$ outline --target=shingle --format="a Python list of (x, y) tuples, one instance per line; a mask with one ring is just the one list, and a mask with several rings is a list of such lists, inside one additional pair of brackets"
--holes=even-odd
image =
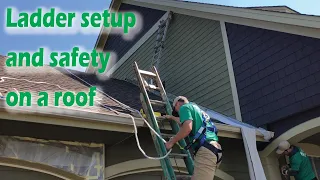
[(284, 79), (279, 79), (279, 80), (275, 82), (275, 89), (280, 89), (285, 86)]
[(318, 51), (316, 52), (311, 55), (310, 54), (310, 59), (311, 63), (318, 62), (320, 62), (320, 51)]
[(306, 80), (308, 84), (308, 86), (312, 86), (316, 81), (314, 76), (312, 75), (308, 77), (307, 76)]
[(274, 73), (267, 78), (269, 78), (271, 83), (278, 81), (279, 79), (278, 73)]
[(305, 57), (302, 59), (294, 63), (295, 70), (299, 70), (309, 65), (310, 64), (310, 60), (308, 56), (306, 57)]
[(320, 82), (317, 83), (312, 85), (305, 89), (306, 94), (306, 98), (307, 97), (313, 96), (320, 93)]
[(285, 67), (286, 65), (286, 61), (285, 60), (281, 60), (279, 61), (274, 64), (273, 65), (274, 70), (277, 71)]
[(311, 73), (310, 74), (316, 73), (316, 72), (320, 71), (320, 63), (313, 63), (315, 64), (311, 64), (308, 68), (307, 70)]
[[(0, 56), (0, 76), (5, 76), (17, 78), (17, 80), (6, 80), (0, 83), (1, 88), (10, 89), (14, 87), (19, 91), (29, 91), (36, 94), (41, 91), (45, 91), (49, 93), (49, 105), (53, 105), (54, 101), (53, 92), (60, 91), (71, 91), (76, 93), (84, 91), (85, 92), (89, 91), (89, 87), (79, 80), (74, 76), (62, 68), (52, 68), (48, 66), (44, 66), (40, 68), (30, 67), (9, 68), (5, 68), (5, 57)], [(101, 98), (101, 103), (118, 111), (128, 113), (128, 111), (120, 104), (110, 98), (110, 96), (124, 103), (131, 102), (128, 106), (132, 105), (133, 108), (140, 109), (139, 101), (139, 89), (135, 86), (129, 83), (122, 81), (113, 79), (104, 81), (100, 80), (95, 76), (70, 70), (71, 71), (87, 81), (98, 89), (102, 88), (109, 96), (104, 95), (97, 90), (96, 98)], [(76, 106), (67, 107), (62, 104), (59, 106), (60, 108), (75, 109), (83, 111), (88, 111), (98, 113), (115, 113), (107, 109), (102, 107), (96, 101), (93, 106), (80, 107)], [(25, 79), (36, 82), (45, 82), (50, 84), (31, 83), (27, 81), (18, 79)]]
[(307, 80), (305, 79), (303, 79), (297, 82), (297, 90), (303, 89), (308, 86)]
[(288, 75), (294, 72), (295, 70), (294, 65), (292, 64), (286, 67), (285, 68), (286, 75)]
[(297, 90), (297, 85), (296, 84), (292, 84), (288, 86), (287, 86), (282, 89), (283, 95), (286, 96), (293, 93)]
[(303, 110), (306, 110), (311, 108), (314, 107), (313, 98), (314, 97), (311, 97), (307, 98), (301, 101), (303, 102), (301, 102)]
[(256, 119), (254, 118), (261, 116), (263, 113), (263, 109), (261, 108), (259, 108), (255, 110), (250, 113), (252, 119)]
[(295, 93), (295, 97), (296, 101), (299, 101), (304, 99), (305, 97), (305, 91), (303, 90), (301, 90)]

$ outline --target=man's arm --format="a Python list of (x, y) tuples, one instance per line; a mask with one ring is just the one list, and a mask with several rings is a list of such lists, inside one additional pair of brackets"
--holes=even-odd
[(283, 169), (282, 173), (285, 175), (294, 176), (298, 174), (299, 173), (301, 161), (297, 160), (291, 160), (290, 163), (290, 169), (289, 166), (287, 168)]
[(186, 120), (188, 121), (184, 121), (184, 122), (180, 128), (179, 132), (172, 138), (171, 138), (169, 142), (166, 143), (166, 145), (167, 149), (171, 149), (175, 143), (181, 140), (182, 139), (183, 139), (189, 135), (192, 129), (192, 120)]
[(177, 117), (170, 115), (166, 115), (164, 116), (166, 119), (173, 120), (177, 123), (179, 124), (177, 125), (181, 125), (179, 117)]
[(282, 174), (285, 175), (294, 176), (298, 174), (300, 172), (295, 170), (285, 168), (282, 170)]

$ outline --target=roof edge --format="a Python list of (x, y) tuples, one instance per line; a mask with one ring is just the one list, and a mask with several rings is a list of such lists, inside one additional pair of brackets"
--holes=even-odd
[[(283, 8), (281, 7), (289, 9), (291, 11), (296, 13), (300, 15), (303, 15), (301, 13), (296, 10), (293, 10), (295, 9), (288, 7), (290, 6), (283, 5), (280, 5), (276, 6), (257, 6), (245, 7), (249, 9), (264, 8)], [(259, 10), (263, 10), (261, 9), (256, 9)]]
[(128, 114), (120, 115), (108, 113), (99, 113), (101, 114), (91, 112), (81, 111), (73, 109), (62, 108), (54, 107), (43, 107), (39, 108), (35, 107), (32, 108), (28, 107), (5, 107), (3, 104), (5, 103), (0, 103), (0, 110), (1, 118), (10, 120), (14, 120), (39, 123), (46, 124), (58, 125), (83, 128), (106, 130), (125, 132), (133, 133), (133, 126), (132, 117), (133, 117), (138, 127), (141, 127), (145, 124), (141, 118), (134, 117)]
[(145, 4), (163, 6), (163, 7), (172, 8), (184, 9), (190, 11), (196, 11), (205, 13), (216, 14), (227, 16), (244, 18), (245, 19), (249, 19), (285, 24), (300, 26), (312, 28), (320, 28), (320, 18), (316, 16), (310, 15), (300, 14), (286, 13), (266, 11), (263, 10), (246, 8), (241, 7), (227, 6), (212, 4), (208, 4), (192, 2), (185, 1), (165, 0), (123, 0), (123, 3), (144, 5)]
[[(102, 52), (104, 48), (104, 46), (106, 42), (109, 35), (109, 33), (111, 30), (111, 28), (106, 28), (103, 26), (102, 26), (94, 47), (98, 52)], [(117, 12), (119, 10), (121, 3), (122, 5), (122, 0), (112, 0), (109, 7), (109, 11), (112, 12)], [(95, 73), (95, 69), (92, 65), (92, 63), (89, 63), (89, 65), (86, 69), (85, 72), (88, 73)]]

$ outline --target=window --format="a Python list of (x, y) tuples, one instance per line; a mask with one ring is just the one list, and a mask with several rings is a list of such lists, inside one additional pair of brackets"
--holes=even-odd
[(319, 180), (320, 174), (320, 157), (309, 157), (311, 162), (314, 169), (314, 172), (316, 172), (316, 175)]

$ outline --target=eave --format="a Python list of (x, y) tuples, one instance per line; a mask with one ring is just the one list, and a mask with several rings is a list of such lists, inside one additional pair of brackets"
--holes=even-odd
[[(57, 107), (35, 107), (31, 108), (27, 107), (9, 107), (5, 104), (4, 100), (0, 100), (0, 115), (1, 119), (20, 121), (35, 123), (47, 124), (65, 126), (83, 128), (102, 130), (123, 132), (132, 133), (134, 132), (132, 120), (130, 116), (125, 114), (104, 113), (99, 113), (81, 110), (69, 109)], [(140, 118), (134, 118), (136, 123), (138, 127), (143, 127), (143, 120)]]

